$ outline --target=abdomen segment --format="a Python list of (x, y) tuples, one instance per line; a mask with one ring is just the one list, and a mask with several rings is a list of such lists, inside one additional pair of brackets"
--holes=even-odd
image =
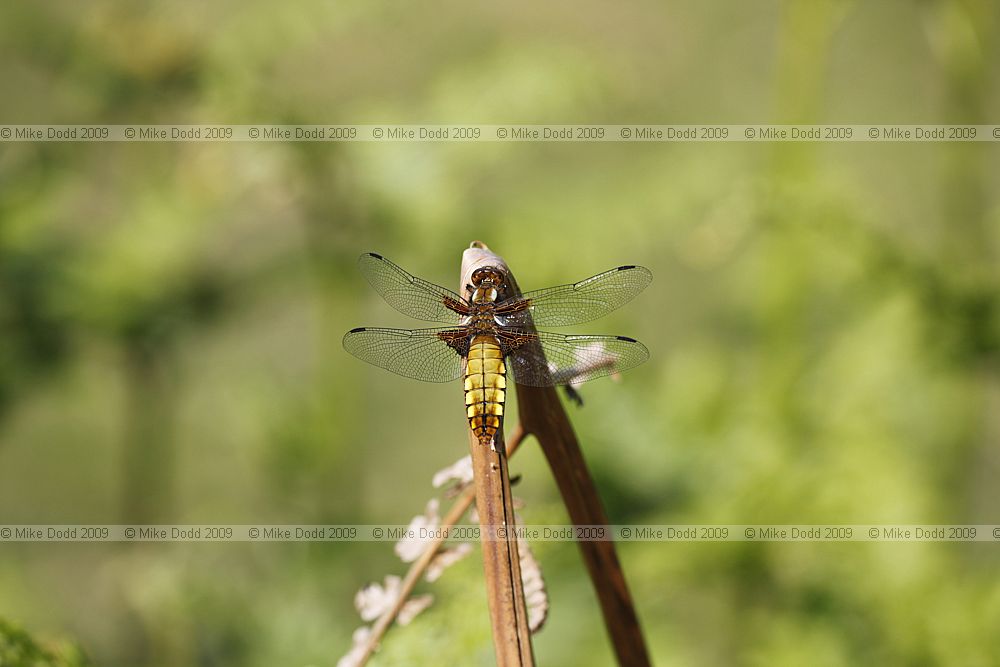
[(496, 338), (489, 335), (476, 335), (470, 343), (465, 381), (467, 416), (471, 427), (482, 445), (490, 445), (502, 422), (506, 384), (506, 369), (504, 364), (502, 351)]

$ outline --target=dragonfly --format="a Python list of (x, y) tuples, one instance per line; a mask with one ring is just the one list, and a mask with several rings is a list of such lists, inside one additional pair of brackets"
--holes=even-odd
[(446, 382), (464, 378), (466, 417), (480, 444), (494, 447), (494, 438), (502, 424), (509, 373), (517, 384), (539, 387), (576, 384), (633, 368), (647, 360), (650, 353), (641, 342), (627, 336), (562, 334), (536, 330), (534, 326), (557, 327), (576, 325), (600, 318), (630, 301), (652, 281), (651, 271), (638, 265), (620, 266), (578, 282), (513, 295), (505, 268), (487, 265), (474, 270), (466, 287), (469, 298), (415, 276), (376, 253), (364, 253), (358, 261), (362, 274), (389, 305), (415, 319), (448, 324), (444, 327), (417, 329), (362, 327), (351, 329), (342, 340), (345, 350), (361, 360), (405, 377), (428, 382)]

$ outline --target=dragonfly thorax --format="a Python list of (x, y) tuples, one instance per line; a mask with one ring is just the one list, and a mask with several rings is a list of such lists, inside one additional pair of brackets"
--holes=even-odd
[(472, 304), (491, 304), (495, 303), (498, 297), (498, 290), (491, 285), (483, 285), (476, 288), (472, 296)]
[(478, 333), (492, 332), (497, 326), (497, 322), (495, 314), (495, 304), (490, 301), (486, 301), (478, 302), (473, 300), (473, 311), (470, 317), (463, 323)]

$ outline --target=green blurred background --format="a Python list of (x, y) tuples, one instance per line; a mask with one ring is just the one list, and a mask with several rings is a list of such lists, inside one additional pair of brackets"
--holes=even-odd
[[(645, 264), (656, 274), (653, 286), (621, 312), (576, 331), (635, 335), (651, 348), (651, 361), (622, 379), (585, 386), (586, 407), (569, 410), (614, 523), (996, 523), (1000, 458), (1000, 153), (995, 144), (628, 144), (7, 143), (0, 146), (0, 523), (407, 523), (433, 493), (430, 475), (466, 452), (460, 386), (418, 384), (362, 364), (341, 350), (342, 333), (357, 325), (414, 325), (380, 301), (354, 268), (358, 253), (374, 249), (429, 280), (455, 287), (462, 249), (480, 238), (508, 260), (525, 290), (574, 280), (623, 263)], [(998, 6), (989, 0), (718, 3), (505, 3), (501, 5), (306, 2), (285, 6), (255, 0), (220, 4), (12, 2), (0, 4), (0, 123), (871, 123), (996, 122), (1000, 108)], [(656, 665), (1000, 665), (1000, 553), (996, 544), (670, 543), (623, 543), (620, 551)], [(360, 585), (404, 570), (387, 544), (4, 544), (0, 548), (0, 615), (47, 644), (80, 647), (96, 665), (333, 665), (361, 620), (351, 601)], [(373, 665), (493, 664), (479, 551), (426, 588), (438, 601), (409, 627), (391, 631)], [(551, 614), (534, 647), (543, 665), (605, 665), (613, 661), (593, 593), (573, 543), (535, 545), (549, 586)], [(563, 522), (560, 500), (537, 447), (531, 442), (512, 463), (528, 522)], [(389, 418), (378, 409), (384, 400), (402, 407)]]

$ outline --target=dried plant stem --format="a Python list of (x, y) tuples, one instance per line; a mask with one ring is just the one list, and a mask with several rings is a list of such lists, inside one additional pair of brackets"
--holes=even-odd
[[(518, 385), (521, 423), (526, 431), (537, 438), (558, 486), (571, 521), (576, 525), (608, 525), (608, 519), (571, 425), (554, 388), (527, 387)], [(651, 664), (641, 627), (613, 541), (581, 540), (578, 544), (601, 606), (604, 622), (620, 665), (643, 667)]]
[[(516, 666), (522, 667), (535, 665), (521, 573), (514, 511), (502, 428), (495, 433), (492, 447), (484, 446), (470, 426), (467, 430), (475, 484), (476, 501), (481, 529), (481, 543), (487, 596), (497, 665), (501, 667)], [(472, 272), (485, 266), (504, 267), (503, 260), (491, 252), (482, 244), (475, 243), (463, 255), (460, 287), (469, 300), (472, 296), (466, 288), (471, 282)], [(502, 528), (507, 531), (502, 535), (487, 535), (486, 529)]]
[[(571, 521), (576, 525), (608, 525), (609, 521), (571, 424), (554, 387), (536, 387), (517, 384), (520, 427), (537, 438), (557, 484)], [(604, 622), (620, 665), (643, 667), (651, 664), (639, 621), (613, 541), (579, 540), (578, 544), (601, 606)], [(512, 273), (507, 273), (513, 291), (520, 295), (520, 289)]]
[[(365, 665), (377, 648), (383, 637), (397, 617), (419, 581), (436, 555), (441, 551), (448, 535), (448, 530), (456, 524), (469, 509), (476, 497), (475, 485), (469, 485), (457, 497), (447, 513), (441, 520), (441, 536), (428, 542), (424, 552), (412, 563), (401, 584), (399, 597), (391, 608), (381, 615), (375, 623), (366, 641), (364, 652), (357, 663), (359, 667)], [(515, 428), (506, 447), (506, 455), (511, 457), (518, 448), (527, 433), (519, 424)]]
[[(518, 545), (514, 529), (516, 527), (506, 455), (503, 450), (503, 432), (499, 430), (495, 437), (496, 450), (485, 447), (470, 429), (469, 438), (475, 482), (476, 504), (482, 529), (481, 540), (487, 596), (492, 625), (497, 664), (502, 667), (510, 665), (529, 666), (534, 664), (520, 565)], [(508, 531), (504, 535), (486, 535), (486, 528), (495, 529), (502, 527)]]

